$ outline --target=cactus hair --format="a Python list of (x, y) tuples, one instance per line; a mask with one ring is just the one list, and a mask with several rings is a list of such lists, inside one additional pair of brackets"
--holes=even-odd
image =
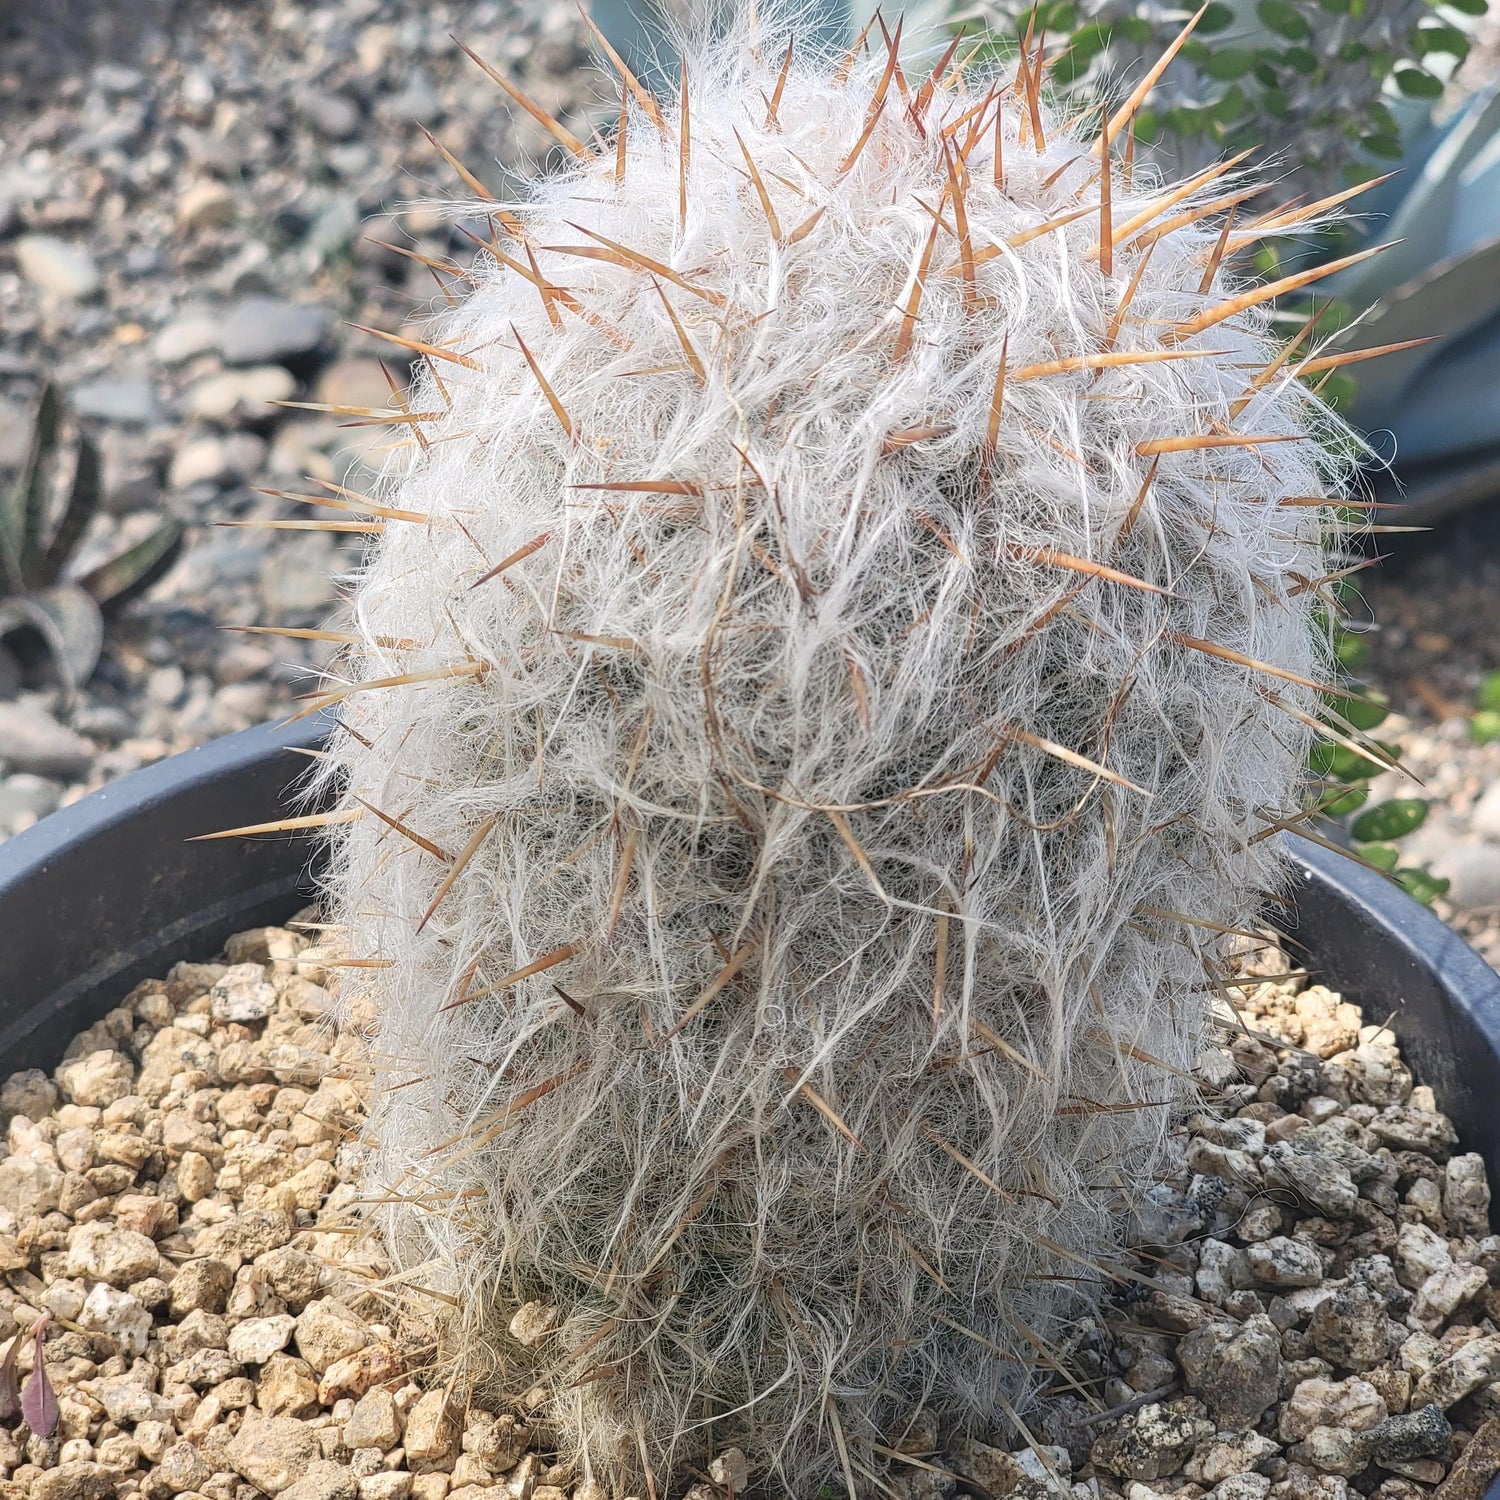
[[(922, 82), (904, 72), (895, 39), (840, 60), (800, 54), (791, 22), (762, 21), (685, 51), (681, 97), (658, 100), (627, 75), (616, 134), (594, 147), (543, 113), (567, 158), (520, 202), (465, 201), (494, 236), (423, 335), (403, 433), (365, 513), (383, 523), (350, 589), (351, 644), (326, 695), (343, 725), (319, 774), (343, 796), (327, 890), (380, 1029), (370, 1183), (398, 1270), (453, 1301), (458, 1378), (493, 1392), (542, 1388), (563, 1449), (611, 1484), (665, 1484), (716, 1446), (738, 1442), (770, 1488), (803, 1498), (828, 1479), (861, 1492), (889, 1463), (885, 1432), (923, 1404), (955, 1435), (1017, 1430), (1055, 1342), (1107, 1286), (1134, 1192), (1151, 1179), (1209, 1031), (1217, 949), (1285, 880), (1275, 829), (1298, 817), (1320, 686), (1333, 669), (1320, 613), (1353, 442), (1269, 337), (1268, 290), (1236, 279), (1233, 257), (1258, 234), (1215, 217), (1250, 188), (1225, 165), (1178, 185), (1122, 159), (1130, 109), (1068, 121), (1043, 96), (1041, 51), (982, 76), (951, 49)], [(533, 1300), (557, 1308), (556, 1329), (525, 1346), (507, 1333), (514, 1310)]]

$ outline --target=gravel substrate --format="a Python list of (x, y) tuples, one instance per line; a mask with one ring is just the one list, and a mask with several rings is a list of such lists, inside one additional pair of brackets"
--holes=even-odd
[[(30, 1368), (28, 1329), (50, 1313), (44, 1358), (62, 1413), (54, 1438), (0, 1428), (0, 1500), (210, 1499), (214, 1500), (608, 1500), (603, 1486), (553, 1460), (536, 1393), (486, 1405), (445, 1383), (440, 1308), (393, 1283), (379, 1250), (357, 1231), (358, 1172), (374, 1029), (356, 1002), (342, 1031), (332, 1022), (337, 950), (319, 943), (311, 912), (305, 925), (240, 933), (216, 963), (185, 962), (141, 986), (69, 1046), (55, 1074), (17, 1073), (0, 1090), (10, 1154), (0, 1161), (0, 1334), (21, 1337), (20, 1370)], [(1248, 1030), (1204, 1062), (1205, 1110), (1182, 1123), (1180, 1170), (1145, 1193), (1127, 1275), (1097, 1322), (1077, 1330), (1060, 1356), (1064, 1371), (1035, 1415), (1038, 1449), (945, 1444), (922, 1412), (889, 1440), (906, 1455), (891, 1491), (907, 1500), (974, 1494), (1038, 1500), (1052, 1487), (1070, 1500), (1353, 1500), (1354, 1494), (1386, 1500), (1477, 1500), (1500, 1464), (1500, 1238), (1488, 1232), (1489, 1191), (1481, 1158), (1464, 1152), (1428, 1088), (1414, 1085), (1390, 1034), (1330, 991), (1291, 976), (1246, 987), (1240, 1009)], [(688, 1500), (729, 1500), (753, 1479), (733, 1449), (694, 1482)], [(547, 1309), (526, 1308), (512, 1326), (522, 1339), (553, 1325)], [(1288, 974), (1285, 958), (1272, 949), (1248, 973)]]
[[(28, 687), (0, 653), (0, 840), (113, 776), (286, 710), (327, 648), (317, 643), (225, 633), (225, 624), (320, 627), (335, 603), (334, 578), (353, 556), (348, 537), (215, 527), (214, 522), (348, 516), (255, 493), (256, 487), (312, 491), (307, 476), (362, 488), (396, 431), (267, 404), (284, 399), (386, 408), (391, 394), (379, 360), (404, 384), (410, 352), (351, 326), (397, 330), (443, 297), (427, 267), (378, 247), (376, 238), (462, 267), (477, 253), (474, 241), (421, 206), (466, 191), (420, 131), (426, 126), (501, 195), (525, 158), (544, 159), (550, 142), (453, 44), (452, 31), (586, 137), (602, 85), (584, 64), (583, 22), (566, 0), (489, 0), (458, 6), (348, 0), (336, 4), (115, 0), (108, 6), (6, 0), (0, 7), (0, 486), (20, 467), (40, 378), (56, 377), (103, 447), (105, 506), (76, 560), (79, 572), (148, 533), (164, 511), (190, 523), (187, 551), (173, 572), (112, 631), (103, 664), (79, 702)], [(87, 53), (80, 33), (115, 19), (102, 51)]]

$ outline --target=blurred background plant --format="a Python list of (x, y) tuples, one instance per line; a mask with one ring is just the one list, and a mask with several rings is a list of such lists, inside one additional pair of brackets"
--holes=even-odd
[(101, 505), (101, 461), (93, 438), (81, 429), (74, 439), (71, 475), (60, 493), (55, 464), (62, 434), (63, 403), (55, 385), (47, 383), (40, 393), (28, 455), (16, 484), (0, 494), (0, 674), (17, 680), (54, 674), (71, 693), (88, 680), (100, 659), (107, 615), (144, 591), (171, 566), (181, 545), (183, 526), (175, 519), (165, 519), (140, 542), (73, 579), (62, 576)]
[[(1457, 66), (1468, 54), (1474, 22), (1486, 12), (1485, 0), (1210, 0), (1192, 35), (1135, 121), (1139, 148), (1169, 161), (1176, 172), (1194, 170), (1226, 155), (1248, 150), (1252, 167), (1274, 169), (1278, 197), (1317, 197), (1379, 174), (1404, 157), (1411, 135), (1421, 129)], [(1126, 0), (1009, 0), (965, 5), (962, 0), (947, 22), (989, 36), (994, 50), (1005, 53), (1031, 23), (1052, 37), (1054, 86), (1087, 99), (1138, 78), (1178, 33), (1196, 7)]]

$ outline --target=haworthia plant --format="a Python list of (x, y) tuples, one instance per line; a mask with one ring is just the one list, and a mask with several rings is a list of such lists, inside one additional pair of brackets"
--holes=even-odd
[(75, 439), (73, 468), (60, 514), (52, 517), (53, 469), (60, 444), (63, 404), (58, 388), (47, 382), (40, 394), (29, 451), (22, 471), (9, 489), (0, 488), (0, 647), (9, 642), (23, 651), (39, 642), (66, 687), (79, 687), (94, 671), (104, 642), (105, 614), (136, 597), (166, 572), (180, 550), (183, 528), (176, 519), (166, 519), (137, 544), (76, 578), (64, 577), (68, 565), (98, 510), (101, 497), (101, 467), (97, 446), (86, 431)]

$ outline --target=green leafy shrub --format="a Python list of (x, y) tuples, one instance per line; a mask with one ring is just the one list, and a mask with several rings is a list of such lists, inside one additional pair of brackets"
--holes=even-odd
[(1470, 737), (1477, 744), (1488, 744), (1500, 738), (1500, 673), (1491, 673), (1484, 678), (1476, 697), (1476, 710), (1470, 720)]
[[(1322, 783), (1311, 795), (1309, 808), (1322, 818), (1337, 821), (1359, 857), (1368, 864), (1392, 876), (1410, 895), (1427, 905), (1447, 891), (1449, 882), (1422, 867), (1403, 864), (1399, 842), (1420, 828), (1427, 818), (1430, 803), (1419, 797), (1399, 797), (1369, 806), (1371, 778), (1400, 760), (1400, 744), (1365, 738), (1385, 721), (1389, 713), (1382, 696), (1350, 678), (1344, 692), (1324, 694), (1323, 717), (1331, 736), (1314, 747), (1308, 765)], [(1334, 655), (1347, 670), (1365, 656), (1365, 641), (1355, 632), (1333, 625)]]
[[(1174, 170), (1195, 169), (1227, 153), (1250, 150), (1285, 173), (1276, 192), (1317, 195), (1382, 172), (1403, 156), (1403, 101), (1428, 102), (1442, 94), (1448, 72), (1468, 54), (1469, 36), (1460, 21), (1485, 14), (1486, 0), (1462, 0), (1440, 9), (1427, 0), (1246, 0), (1235, 5), (1212, 0), (1173, 67), (1136, 120), (1141, 144), (1169, 159)], [(981, 15), (1002, 50), (1032, 21), (1055, 39), (1053, 77), (1059, 87), (1088, 96), (1117, 81), (1134, 82), (1193, 14), (1193, 7), (1145, 7), (1132, 0), (1002, 0)]]

